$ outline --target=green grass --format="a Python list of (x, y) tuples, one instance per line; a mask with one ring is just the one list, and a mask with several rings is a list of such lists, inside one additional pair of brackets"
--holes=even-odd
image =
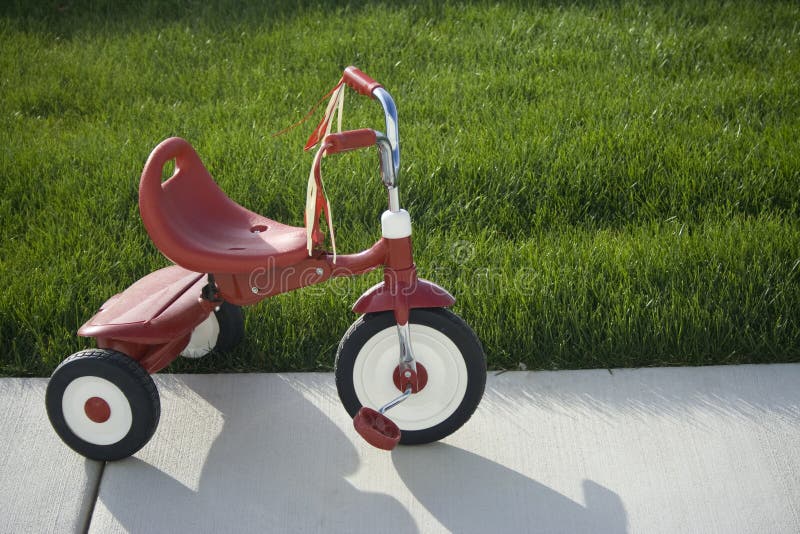
[[(457, 297), (456, 310), (477, 330), (493, 368), (567, 368), (800, 361), (800, 5), (794, 2), (613, 2), (316, 3), (274, 2), (270, 8), (239, 0), (152, 0), (134, 8), (114, 1), (5, 2), (0, 13), (0, 375), (45, 375), (66, 355), (89, 345), (73, 333), (104, 300), (145, 274), (168, 263), (151, 244), (137, 214), (137, 183), (145, 158), (159, 141), (174, 134), (190, 140), (225, 191), (239, 202), (274, 219), (301, 226), (309, 156), (300, 150), (313, 122), (279, 138), (269, 136), (298, 119), (335, 82), (345, 66), (354, 63), (384, 83), (398, 102), (403, 153), (401, 197), (414, 219), (415, 251), (421, 275), (445, 286)], [(172, 365), (180, 371), (331, 369), (338, 339), (354, 318), (348, 306), (380, 276), (375, 273), (277, 297), (246, 310), (248, 340), (234, 354)], [(326, 173), (341, 252), (362, 250), (379, 237), (378, 218), (385, 204), (371, 152), (327, 159)], [(349, 93), (345, 105), (346, 127), (381, 126), (378, 106)]]

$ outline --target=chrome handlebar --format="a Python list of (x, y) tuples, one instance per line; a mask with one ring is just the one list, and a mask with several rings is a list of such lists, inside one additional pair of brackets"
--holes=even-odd
[[(382, 175), (384, 183), (387, 187), (396, 187), (399, 181), (400, 165), (400, 151), (397, 110), (394, 101), (389, 93), (381, 87), (377, 87), (373, 92), (373, 94), (381, 104), (384, 110), (386, 130), (385, 135), (379, 135), (379, 145), (381, 152)], [(385, 165), (392, 173), (382, 172)], [(383, 147), (382, 143), (388, 143), (388, 147)]]
[(383, 108), (385, 117), (386, 133), (377, 133), (377, 144), (380, 154), (380, 161), (381, 177), (388, 193), (389, 211), (396, 212), (400, 210), (399, 195), (398, 191), (400, 168), (400, 150), (397, 109), (393, 99), (389, 93), (381, 87), (376, 87), (373, 92), (374, 97), (380, 102)]
[[(397, 109), (392, 97), (379, 83), (355, 67), (351, 66), (345, 69), (342, 80), (347, 85), (360, 94), (378, 100), (384, 110), (385, 124), (385, 133), (370, 131), (374, 138), (369, 144), (375, 143), (379, 147), (381, 179), (387, 190), (389, 198), (389, 209), (396, 212), (400, 210), (398, 189), (400, 166), (400, 150)], [(333, 143), (337, 151), (350, 150), (356, 148), (367, 146), (364, 142), (370, 140), (365, 130), (335, 133)]]

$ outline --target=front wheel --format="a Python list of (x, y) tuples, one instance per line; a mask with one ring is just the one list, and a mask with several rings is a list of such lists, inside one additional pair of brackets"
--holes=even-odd
[[(427, 382), (422, 389), (391, 410), (388, 414), (401, 430), (400, 444), (419, 444), (437, 441), (456, 431), (472, 416), (482, 397), (486, 380), (486, 359), (480, 342), (470, 327), (459, 317), (448, 309), (440, 308), (411, 309), (410, 320), (411, 342), (416, 361), (427, 371)], [(336, 358), (335, 375), (338, 394), (347, 412), (354, 418), (362, 406), (377, 409), (401, 393), (394, 381), (394, 373), (399, 361), (399, 346), (396, 322), (392, 311), (365, 314), (352, 325), (341, 341)]]

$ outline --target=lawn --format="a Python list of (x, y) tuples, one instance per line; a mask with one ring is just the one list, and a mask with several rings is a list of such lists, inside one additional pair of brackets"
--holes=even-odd
[[(398, 103), (403, 154), (401, 201), (413, 216), (416, 259), (421, 275), (446, 287), (458, 298), (454, 310), (470, 323), (483, 341), (492, 369), (543, 369), (800, 361), (800, 4), (793, 2), (591, 2), (276, 2), (263, 5), (242, 0), (149, 0), (138, 5), (108, 1), (16, 1), (0, 8), (0, 375), (46, 375), (67, 355), (90, 345), (74, 333), (105, 299), (167, 261), (150, 242), (138, 216), (137, 184), (145, 158), (159, 141), (174, 134), (190, 140), (221, 187), (240, 204), (282, 222), (301, 226), (310, 156), (301, 149), (315, 120), (280, 137), (270, 135), (295, 122), (337, 81), (344, 67), (353, 63), (383, 83)], [(355, 317), (348, 309), (361, 292), (381, 278), (373, 274), (279, 296), (246, 310), (247, 341), (232, 354), (176, 363), (170, 369), (190, 372), (331, 369), (338, 340)], [(361, 250), (380, 237), (379, 217), (385, 205), (372, 151), (328, 158), (325, 169), (340, 253)], [(378, 105), (349, 93), (345, 103), (345, 127), (382, 126)]]

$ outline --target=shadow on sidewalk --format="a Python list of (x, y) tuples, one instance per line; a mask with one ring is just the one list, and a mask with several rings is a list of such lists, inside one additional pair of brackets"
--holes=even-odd
[[(220, 532), (308, 531), (323, 532), (417, 532), (424, 527), (395, 496), (359, 490), (346, 479), (357, 471), (362, 461), (384, 461), (378, 458), (361, 460), (355, 445), (319, 406), (341, 410), (331, 377), (308, 375), (300, 382), (277, 375), (230, 375), (213, 380), (190, 375), (179, 378), (167, 375), (159, 378), (159, 388), (169, 407), (153, 442), (134, 458), (107, 464), (92, 525), (94, 530), (103, 531), (121, 527), (130, 532)], [(619, 495), (590, 480), (583, 480), (584, 505), (503, 465), (450, 445), (438, 443), (424, 446), (399, 448), (390, 454), (395, 470), (410, 492), (446, 529), (455, 532), (600, 532), (616, 534), (627, 532), (627, 514)]]
[(411, 492), (449, 531), (462, 533), (511, 532), (601, 532), (607, 534), (618, 534), (627, 532), (627, 517), (622, 501), (616, 493), (589, 480), (582, 482), (586, 507), (519, 473), (483, 457), (443, 443), (438, 443), (425, 446), (398, 448), (392, 454), (392, 459), (398, 472)]
[[(138, 454), (171, 472), (166, 472), (136, 457), (108, 464), (101, 487), (98, 508), (104, 506), (113, 517), (101, 513), (92, 526), (100, 532), (117, 523), (130, 532), (273, 532), (277, 531), (352, 532), (376, 532), (380, 531), (413, 532), (418, 530), (407, 510), (394, 498), (384, 494), (359, 491), (344, 478), (359, 467), (359, 456), (353, 444), (329, 418), (283, 379), (266, 380), (239, 374), (235, 379), (206, 381), (185, 377), (181, 380), (168, 377), (159, 382), (160, 389), (169, 399), (171, 412), (180, 412), (205, 421), (209, 428), (198, 437), (172, 436), (164, 425), (153, 440), (162, 440), (157, 449)], [(184, 428), (193, 429), (189, 421), (184, 421)]]

